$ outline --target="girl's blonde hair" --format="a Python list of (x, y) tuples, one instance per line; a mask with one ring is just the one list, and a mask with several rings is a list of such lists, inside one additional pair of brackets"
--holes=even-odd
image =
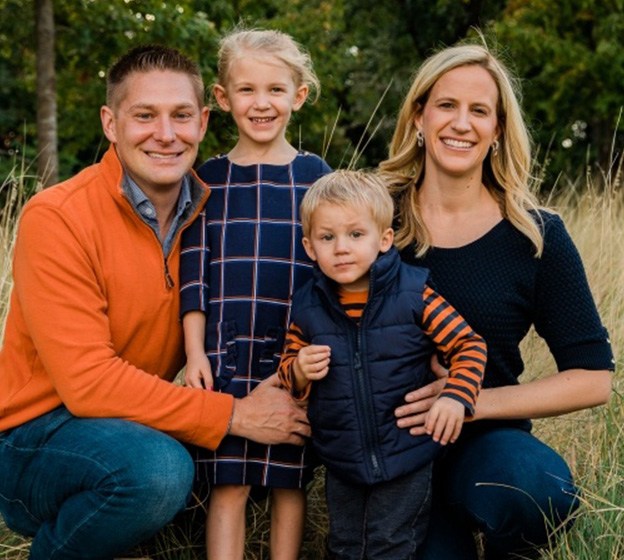
[(395, 202), (397, 227), (395, 243), (401, 250), (416, 239), (416, 256), (423, 256), (431, 246), (430, 235), (422, 219), (418, 202), (418, 190), (424, 175), (425, 149), (418, 146), (415, 120), (422, 112), (434, 85), (443, 74), (458, 67), (474, 65), (483, 67), (492, 77), (498, 89), (497, 117), (499, 130), (497, 154), (491, 151), (483, 163), (483, 183), (498, 203), (504, 216), (531, 241), (535, 248), (535, 255), (539, 257), (543, 250), (543, 237), (539, 215), (536, 211), (539, 207), (529, 185), (531, 180), (531, 142), (516, 92), (520, 91), (513, 77), (504, 65), (483, 46), (474, 44), (465, 44), (444, 49), (428, 58), (420, 67), (407, 94), (399, 113), (396, 127), (389, 150), (389, 158), (380, 164), (380, 173), (388, 185)]
[(276, 30), (236, 29), (221, 39), (218, 53), (217, 74), (218, 84), (225, 88), (227, 84), (229, 71), (234, 60), (251, 52), (272, 56), (284, 63), (292, 72), (294, 82), (296, 86), (307, 85), (310, 91), (308, 98), (315, 102), (320, 93), (320, 82), (314, 70), (309, 53), (288, 34)]
[(370, 212), (373, 220), (381, 232), (391, 227), (394, 211), (392, 199), (385, 184), (379, 176), (371, 172), (352, 170), (338, 170), (325, 175), (314, 182), (305, 194), (300, 207), (300, 215), (303, 233), (304, 237), (309, 237), (312, 226), (312, 215), (322, 202), (353, 208), (362, 209)]

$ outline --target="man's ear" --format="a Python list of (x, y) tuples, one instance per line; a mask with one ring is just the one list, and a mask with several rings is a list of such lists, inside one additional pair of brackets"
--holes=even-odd
[(224, 87), (218, 84), (213, 87), (213, 94), (220, 108), (228, 113), (231, 109), (227, 93)]
[(310, 241), (307, 237), (303, 237), (302, 241), (305, 250), (310, 259), (315, 262), (317, 261), (317, 257), (315, 252)]
[(394, 238), (394, 233), (392, 228), (387, 228), (382, 234), (380, 238), (380, 252), (384, 253), (388, 251), (392, 246)]
[(102, 127), (104, 133), (108, 140), (112, 143), (116, 143), (115, 122), (115, 118), (113, 109), (105, 105), (100, 108), (100, 115)]
[(207, 132), (209, 120), (210, 112), (209, 107), (205, 106), (201, 108), (200, 120), (201, 120), (201, 132), (202, 140), (204, 137), (206, 132)]

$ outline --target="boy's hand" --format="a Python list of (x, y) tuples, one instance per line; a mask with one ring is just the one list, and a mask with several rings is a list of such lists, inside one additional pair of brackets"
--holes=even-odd
[(298, 379), (302, 381), (316, 381), (321, 379), (327, 375), (329, 368), (331, 350), (329, 346), (325, 345), (310, 345), (302, 348), (299, 351), (293, 365), (294, 372)]
[(462, 428), (465, 414), (465, 409), (464, 405), (454, 399), (442, 396), (436, 400), (427, 415), (425, 422), (425, 430), (427, 434), (431, 435), (432, 439), (442, 445), (455, 442), (459, 436)]
[(210, 363), (208, 357), (203, 353), (197, 355), (189, 356), (186, 366), (184, 378), (186, 385), (195, 388), (204, 388), (211, 391), (214, 383)]

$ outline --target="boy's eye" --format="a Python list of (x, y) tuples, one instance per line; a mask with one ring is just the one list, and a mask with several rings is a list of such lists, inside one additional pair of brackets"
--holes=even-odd
[(326, 241), (330, 241), (333, 239), (333, 235), (329, 234), (325, 234), (321, 236), (321, 240)]
[(353, 231), (351, 234), (352, 237), (354, 238), (358, 238), (362, 236), (363, 234), (363, 232), (357, 231)]

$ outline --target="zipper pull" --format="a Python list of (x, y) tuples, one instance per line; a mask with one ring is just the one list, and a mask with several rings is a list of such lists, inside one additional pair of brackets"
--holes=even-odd
[(175, 285), (175, 284), (174, 280), (169, 271), (168, 264), (166, 259), (166, 257), (164, 261), (165, 273), (165, 279), (166, 285), (168, 289), (172, 289)]

